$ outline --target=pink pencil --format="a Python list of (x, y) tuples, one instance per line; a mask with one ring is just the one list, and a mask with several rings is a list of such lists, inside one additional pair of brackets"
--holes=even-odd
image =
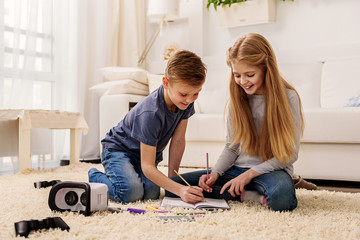
[(207, 169), (207, 181), (209, 178), (209, 166), (208, 153), (206, 153)]

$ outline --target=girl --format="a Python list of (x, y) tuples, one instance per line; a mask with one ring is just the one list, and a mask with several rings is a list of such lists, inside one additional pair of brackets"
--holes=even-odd
[[(297, 199), (295, 193), (295, 187), (292, 179), (293, 165), (297, 158), (299, 147), (299, 142), (303, 129), (303, 119), (301, 103), (299, 96), (294, 88), (282, 78), (279, 72), (274, 52), (268, 41), (261, 35), (252, 33), (244, 36), (237, 40), (233, 46), (227, 50), (227, 65), (231, 68), (230, 87), (230, 100), (228, 106), (227, 126), (228, 130), (225, 147), (213, 169), (208, 179), (204, 171), (199, 171), (182, 175), (191, 184), (197, 184), (206, 191), (203, 196), (209, 197), (243, 201), (250, 200), (258, 201), (276, 211), (294, 210), (297, 205)], [(174, 181), (182, 181), (174, 177)]]
[[(162, 85), (139, 103), (130, 111), (118, 125), (112, 128), (101, 142), (103, 147), (102, 162), (105, 174), (94, 168), (88, 170), (89, 182), (97, 182), (107, 184), (109, 191), (109, 197), (113, 200), (125, 203), (146, 199), (155, 199), (159, 197), (161, 187), (181, 197), (183, 201), (193, 203), (203, 200), (202, 188), (196, 187), (188, 187), (172, 181), (169, 177), (175, 175), (174, 170), (178, 171), (185, 145), (185, 134), (188, 118), (195, 114), (193, 102), (197, 99), (205, 80), (206, 74), (206, 67), (198, 56), (192, 52), (183, 50), (176, 53), (169, 59)], [(171, 138), (169, 157), (169, 171), (168, 178), (157, 169), (157, 165), (162, 159), (162, 152)]]

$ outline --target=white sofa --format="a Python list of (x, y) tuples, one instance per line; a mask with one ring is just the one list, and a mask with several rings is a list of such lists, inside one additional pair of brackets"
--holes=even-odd
[[(280, 69), (285, 78), (296, 87), (301, 97), (305, 116), (305, 130), (301, 142), (299, 157), (295, 165), (295, 173), (309, 179), (341, 180), (350, 181), (360, 181), (360, 107), (344, 107), (351, 97), (356, 97), (360, 92), (360, 80), (357, 71), (360, 67), (360, 58), (327, 61), (292, 63), (280, 63)], [(228, 78), (229, 70), (225, 67), (208, 69), (207, 79), (196, 103), (196, 114), (190, 118), (186, 135), (186, 147), (181, 166), (186, 167), (206, 167), (206, 153), (208, 153), (210, 166), (214, 165), (225, 144), (226, 129), (224, 111), (225, 105), (228, 98)], [(112, 118), (114, 123), (119, 121), (118, 117), (113, 115), (115, 109), (121, 100), (119, 96), (105, 95), (101, 97), (100, 106), (100, 139), (111, 126), (104, 126), (104, 119), (109, 123)], [(150, 74), (148, 78), (149, 86), (151, 90), (158, 86), (161, 76)], [(167, 151), (165, 151), (163, 165), (167, 165)], [(101, 103), (106, 101), (107, 105)]]

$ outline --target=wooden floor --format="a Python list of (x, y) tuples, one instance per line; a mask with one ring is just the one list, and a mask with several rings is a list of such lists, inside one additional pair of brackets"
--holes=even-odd
[(332, 191), (351, 192), (360, 192), (360, 182), (344, 181), (321, 180), (320, 180), (307, 179), (305, 180), (313, 183), (316, 184), (319, 190), (327, 190)]

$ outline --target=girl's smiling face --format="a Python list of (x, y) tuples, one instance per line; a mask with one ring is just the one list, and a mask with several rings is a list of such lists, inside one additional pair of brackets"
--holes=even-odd
[(232, 65), (233, 75), (236, 83), (243, 88), (247, 95), (263, 95), (264, 93), (264, 72), (262, 68), (258, 66), (252, 65), (250, 65), (242, 61), (230, 64)]

